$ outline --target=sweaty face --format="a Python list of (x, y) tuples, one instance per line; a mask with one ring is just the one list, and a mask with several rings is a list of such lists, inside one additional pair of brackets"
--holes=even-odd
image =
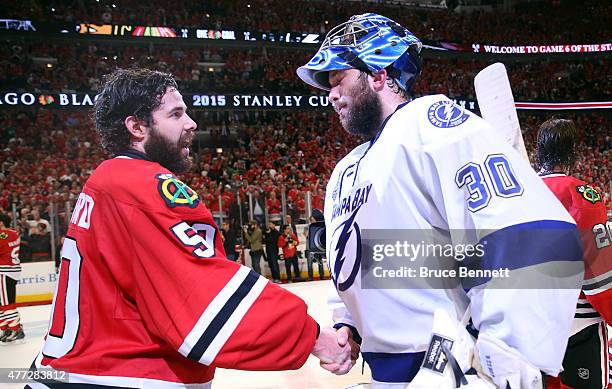
[(152, 114), (152, 121), (147, 139), (144, 145), (144, 149), (146, 153), (153, 161), (157, 162), (171, 171), (177, 173), (188, 171), (191, 167), (192, 163), (189, 157), (189, 148), (193, 139), (196, 123), (186, 114), (186, 106), (179, 92), (174, 89), (169, 88), (162, 98), (162, 103)]
[(329, 96), (334, 108), (338, 114), (342, 126), (349, 133), (370, 139), (375, 137), (379, 129), (380, 121), (382, 114), (382, 107), (378, 95), (369, 87), (367, 79), (367, 75), (354, 69), (344, 71), (330, 72), (330, 83), (332, 87)]

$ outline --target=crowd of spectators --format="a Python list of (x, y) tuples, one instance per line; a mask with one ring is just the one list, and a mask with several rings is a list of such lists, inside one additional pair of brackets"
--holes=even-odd
[[(185, 26), (271, 31), (325, 32), (351, 15), (368, 11), (384, 14), (407, 26), (420, 38), (464, 43), (523, 44), (599, 43), (601, 31), (606, 31), (610, 12), (612, 5), (591, 1), (563, 1), (520, 4), (509, 12), (458, 14), (445, 10), (423, 10), (379, 2), (296, 0), (289, 7), (277, 0), (174, 2), (171, 9), (159, 0), (144, 2), (130, 0), (114, 3), (110, 0), (31, 1), (6, 3), (4, 17), (48, 21)], [(271, 221), (281, 221), (282, 208), (295, 221), (306, 218), (308, 192), (312, 208), (322, 208), (327, 180), (336, 161), (353, 148), (359, 140), (344, 133), (331, 109), (315, 111), (190, 111), (203, 133), (214, 135), (203, 143), (200, 135), (194, 149), (194, 168), (180, 178), (197, 191), (214, 214), (228, 216), (232, 225), (251, 216), (262, 223), (266, 214)], [(307, 86), (296, 77), (295, 69), (309, 59), (314, 49), (304, 45), (287, 48), (255, 46), (244, 48), (170, 45), (167, 40), (139, 45), (118, 42), (94, 43), (86, 40), (41, 42), (12, 37), (0, 46), (0, 83), (3, 91), (56, 92), (95, 92), (103, 75), (118, 67), (144, 67), (172, 72), (185, 93), (311, 94), (322, 93)], [(50, 233), (60, 237), (66, 227), (66, 218), (87, 177), (105, 157), (85, 108), (69, 110), (4, 107), (0, 112), (0, 213), (16, 209), (19, 229), (25, 244), (23, 259), (46, 257), (53, 242)], [(582, 58), (521, 61), (504, 56), (516, 101), (610, 101), (612, 79), (605, 56)], [(580, 132), (579, 159), (574, 174), (602, 190), (609, 208), (612, 138), (609, 134), (609, 112), (589, 112), (558, 115), (574, 119)], [(437, 58), (438, 54), (427, 54), (423, 73), (413, 90), (416, 96), (438, 93), (461, 99), (474, 99), (473, 76), (490, 63), (484, 60)], [(552, 115), (548, 112), (537, 114), (521, 112), (520, 117), (531, 159), (538, 125)], [(232, 139), (233, 146), (217, 151), (219, 136)], [(515, 25), (520, 25), (529, 35), (516, 34)], [(61, 228), (50, 232), (49, 221)], [(253, 214), (244, 212), (252, 205)]]
[[(281, 221), (281, 198), (286, 197), (286, 212), (295, 220), (306, 219), (306, 193), (310, 191), (312, 208), (323, 208), (325, 186), (335, 163), (357, 143), (358, 139), (346, 134), (340, 127), (335, 114), (321, 111), (262, 112), (243, 117), (241, 121), (231, 124), (238, 138), (237, 147), (216, 151), (213, 145), (203, 145), (194, 152), (194, 169), (180, 176), (182, 180), (199, 192), (207, 206), (216, 214), (221, 212), (236, 224), (240, 218), (239, 209), (243, 209), (243, 223), (250, 216), (263, 220), (264, 213), (272, 220)], [(50, 203), (54, 204), (62, 229), (56, 231), (59, 238), (66, 226), (66, 216), (77, 198), (83, 184), (96, 166), (107, 157), (99, 146), (96, 134), (90, 123), (87, 110), (50, 110), (41, 108), (25, 110), (1, 110), (0, 116), (0, 212), (11, 211), (14, 203), (18, 215), (20, 231), (25, 242), (32, 242), (33, 251), (24, 257), (41, 255), (39, 246), (50, 247), (48, 221), (52, 219)], [(608, 132), (609, 113), (587, 113), (559, 115), (575, 121), (580, 132), (579, 159), (573, 174), (591, 183), (604, 193), (606, 205), (610, 206), (609, 186), (612, 169), (611, 155), (612, 139)], [(524, 132), (525, 141), (532, 159), (538, 125), (549, 117), (549, 113), (521, 113), (520, 118)], [(264, 212), (247, 215), (248, 203)], [(215, 123), (205, 123), (203, 118), (195, 115), (200, 127), (215, 126)]]
[[(509, 10), (497, 9), (493, 12), (474, 11), (468, 14), (459, 14), (446, 9), (421, 8), (395, 4), (391, 1), (360, 1), (294, 0), (289, 7), (286, 2), (277, 0), (248, 0), (202, 1), (194, 2), (185, 0), (172, 2), (171, 6), (163, 0), (142, 1), (134, 0), (99, 0), (93, 1), (75, 0), (9, 2), (4, 8), (5, 17), (43, 21), (82, 22), (98, 24), (118, 24), (185, 27), (189, 26), (219, 29), (231, 29), (252, 31), (305, 32), (323, 33), (352, 15), (367, 12), (375, 12), (386, 15), (408, 28), (419, 37), (470, 45), (475, 42), (498, 44), (542, 44), (601, 43), (601, 31), (608, 29), (611, 7), (610, 3), (591, 0), (520, 2)], [(520, 26), (524, 34), (517, 34), (516, 26)]]
[[(297, 94), (320, 93), (297, 78), (295, 69), (306, 62), (312, 53), (308, 51), (259, 47), (250, 49), (171, 47), (163, 45), (141, 46), (112, 45), (77, 43), (73, 45), (55, 44), (44, 45), (14, 41), (0, 47), (0, 62), (5, 72), (0, 73), (0, 82), (5, 90), (19, 90), (51, 92), (97, 91), (100, 78), (118, 67), (145, 67), (171, 72), (176, 76), (183, 91), (198, 93), (282, 93)], [(610, 99), (612, 95), (612, 74), (607, 70), (608, 59), (602, 57), (579, 60), (522, 62), (505, 61), (514, 91), (515, 98), (520, 101), (594, 101)], [(425, 58), (423, 72), (414, 89), (416, 96), (440, 92), (455, 98), (474, 98), (473, 79), (477, 72), (491, 63), (480, 60), (437, 58)]]

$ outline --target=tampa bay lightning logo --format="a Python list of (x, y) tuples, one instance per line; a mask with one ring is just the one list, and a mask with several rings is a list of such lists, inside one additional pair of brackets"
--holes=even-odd
[(439, 101), (431, 105), (428, 110), (428, 118), (431, 124), (439, 128), (448, 128), (458, 126), (467, 120), (469, 116), (463, 109), (452, 101), (445, 100), (447, 101)]
[[(339, 291), (346, 291), (354, 282), (361, 265), (361, 232), (358, 223), (354, 221), (357, 214), (361, 206), (355, 209), (350, 217), (336, 228), (332, 235), (332, 241), (337, 243), (331, 247), (336, 254), (332, 274), (333, 281)], [(351, 246), (355, 247), (354, 260), (348, 277), (340, 282), (340, 274), (345, 263), (347, 251), (346, 247), (354, 231), (354, 242)]]

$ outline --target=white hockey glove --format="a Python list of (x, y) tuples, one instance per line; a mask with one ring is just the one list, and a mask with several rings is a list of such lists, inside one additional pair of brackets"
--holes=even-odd
[(474, 359), (474, 367), (480, 374), (485, 373), (500, 389), (541, 389), (543, 386), (542, 375), (539, 369), (526, 360), (518, 351), (499, 340), (491, 337), (481, 332), (476, 343), (476, 355)]
[(438, 309), (434, 313), (434, 317), (431, 341), (422, 366), (412, 382), (408, 385), (408, 389), (449, 389), (453, 388), (470, 389), (495, 389), (494, 385), (475, 374), (463, 374), (471, 369), (474, 352), (474, 340), (461, 323), (451, 317), (446, 311)]

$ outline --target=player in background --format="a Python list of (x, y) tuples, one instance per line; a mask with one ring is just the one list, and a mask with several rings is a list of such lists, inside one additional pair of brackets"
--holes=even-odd
[[(190, 169), (189, 149), (196, 129), (174, 79), (170, 74), (142, 69), (119, 69), (108, 76), (96, 102), (93, 117), (102, 145), (114, 157), (101, 163), (87, 181), (76, 203), (62, 250), (60, 274), (54, 298), (50, 327), (41, 351), (33, 363), (35, 368), (47, 368), (69, 372), (69, 384), (77, 387), (166, 388), (209, 388), (216, 367), (250, 370), (280, 370), (300, 368), (311, 353), (337, 370), (350, 363), (350, 347), (331, 328), (323, 329), (307, 314), (307, 307), (301, 299), (265, 279), (248, 268), (226, 259), (221, 236), (209, 211), (198, 194), (174, 175)], [(31, 388), (54, 387), (58, 382), (29, 384)]]
[(540, 126), (537, 139), (537, 162), (540, 169), (539, 173), (545, 183), (574, 218), (581, 235), (584, 250), (585, 272), (583, 288), (578, 301), (570, 338), (563, 362), (563, 370), (558, 379), (551, 380), (548, 388), (607, 388), (609, 384), (609, 365), (607, 324), (612, 326), (612, 224), (608, 219), (602, 195), (589, 184), (570, 175), (576, 160), (577, 131), (573, 121), (564, 119), (550, 119)]
[[(361, 352), (371, 369), (374, 387), (404, 387), (425, 369), (432, 371), (431, 377), (444, 370), (450, 357), (440, 358), (441, 343), (433, 344), (432, 332), (435, 311), (442, 309), (457, 322), (468, 312), (478, 335), (475, 348), (462, 355), (455, 353), (458, 343), (451, 353), (459, 363), (450, 363), (458, 385), (462, 375), (474, 367), (484, 379), (492, 381), (500, 388), (542, 388), (542, 372), (552, 375), (559, 374), (583, 274), (582, 251), (574, 221), (520, 154), (500, 139), (486, 122), (441, 94), (411, 100), (410, 90), (421, 71), (421, 42), (410, 31), (384, 16), (369, 13), (355, 16), (329, 31), (316, 55), (297, 71), (298, 76), (311, 86), (328, 91), (330, 100), (345, 130), (364, 138), (364, 143), (356, 147), (337, 164), (327, 185), (325, 211), (327, 256), (334, 285), (341, 301), (333, 301), (336, 328), (350, 328), (354, 338), (362, 337)], [(509, 282), (495, 278), (450, 280), (449, 288), (423, 287), (416, 278), (385, 279), (375, 287), (362, 285), (379, 263), (360, 253), (377, 242), (370, 240), (362, 246), (362, 233), (375, 230), (400, 231), (437, 231), (448, 243), (468, 242), (486, 245), (484, 255), (462, 262), (478, 270), (509, 268)], [(427, 268), (436, 265), (423, 255), (404, 262)], [(557, 269), (568, 276), (562, 289), (561, 277), (553, 276)], [(426, 382), (423, 387), (439, 387)]]
[(20, 323), (20, 316), (15, 304), (16, 298), (16, 287), (21, 275), (21, 268), (19, 256), (20, 240), (18, 232), (10, 228), (10, 218), (6, 215), (0, 213), (0, 345), (5, 346), (5, 345), (16, 344), (25, 342), (25, 336), (22, 325)]

